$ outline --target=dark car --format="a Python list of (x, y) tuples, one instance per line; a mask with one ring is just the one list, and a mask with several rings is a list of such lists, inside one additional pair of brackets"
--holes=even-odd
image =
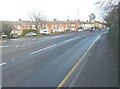
[(92, 27), (91, 29), (90, 27), (90, 32), (92, 32), (96, 30)]
[(19, 35), (17, 34), (13, 34), (13, 38), (19, 38)]

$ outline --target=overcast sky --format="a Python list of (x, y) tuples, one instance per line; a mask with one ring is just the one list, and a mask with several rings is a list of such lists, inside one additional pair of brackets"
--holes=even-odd
[(46, 16), (48, 20), (53, 20), (55, 18), (59, 20), (66, 20), (68, 17), (69, 15), (69, 19), (73, 20), (77, 19), (77, 12), (78, 14), (78, 18), (83, 21), (86, 21), (88, 19), (88, 15), (91, 13), (95, 13), (98, 18), (97, 13), (95, 9), (96, 9), (96, 8), (94, 4), (95, 2), (95, 0), (2, 0), (1, 2), (0, 9), (1, 13), (0, 16), (0, 20), (14, 20), (18, 21), (20, 17), (23, 20), (28, 20), (29, 18), (29, 14), (34, 10), (38, 10), (42, 11), (42, 14), (43, 12), (44, 16)]

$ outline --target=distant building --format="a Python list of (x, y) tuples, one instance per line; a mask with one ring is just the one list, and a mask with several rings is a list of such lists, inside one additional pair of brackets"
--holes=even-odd
[(97, 28), (101, 29), (105, 27), (106, 26), (105, 23), (98, 21), (94, 21), (94, 27)]
[[(48, 29), (49, 32), (54, 32), (52, 33), (57, 32), (72, 31), (77, 31), (79, 23), (75, 21), (59, 21), (53, 20), (55, 21), (42, 21), (39, 25), (39, 30), (46, 29)], [(22, 33), (20, 34), (24, 33), (22, 32), (25, 28), (25, 30), (31, 29), (36, 30), (35, 26), (32, 21), (17, 21), (19, 22), (14, 22), (15, 24), (14, 23), (15, 30), (18, 30)], [(43, 25), (40, 25), (41, 24)]]
[(94, 27), (94, 23), (88, 22), (81, 22), (80, 26), (81, 26), (83, 30), (88, 30), (93, 27)]
[[(97, 21), (93, 22), (95, 23), (80, 21), (69, 21), (71, 20), (63, 21), (58, 21), (55, 19), (52, 21), (42, 21), (39, 25), (39, 30), (46, 29), (50, 32), (54, 32), (53, 33), (57, 32), (72, 31), (76, 31), (80, 28), (82, 28), (84, 30), (88, 30), (92, 27), (97, 27), (102, 28), (106, 25), (104, 23)], [(36, 30), (35, 26), (32, 21), (23, 21), (19, 20), (21, 21), (7, 21), (5, 22), (10, 22), (14, 27), (14, 28), (11, 33), (14, 33), (23, 34), (23, 30), (31, 30), (29, 29), (34, 30)]]

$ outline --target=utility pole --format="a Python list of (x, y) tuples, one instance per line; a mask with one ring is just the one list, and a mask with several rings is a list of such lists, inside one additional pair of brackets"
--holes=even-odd
[(70, 17), (68, 14), (68, 19), (69, 21), (69, 17)]
[(79, 19), (79, 10), (77, 10), (77, 22)]
[(78, 29), (80, 24), (79, 21), (79, 8), (77, 11), (77, 22), (78, 28), (76, 29)]
[(69, 20), (70, 22), (69, 18), (70, 16), (68, 14), (67, 26), (67, 28), (68, 32), (70, 29), (70, 27)]

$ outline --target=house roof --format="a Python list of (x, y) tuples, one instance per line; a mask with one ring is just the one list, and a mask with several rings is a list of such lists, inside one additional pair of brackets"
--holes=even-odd
[(96, 22), (102, 24), (107, 24), (105, 22), (95, 21)]
[[(71, 24), (75, 24), (77, 23), (84, 24), (94, 24), (90, 22), (81, 21), (77, 22), (78, 21), (42, 21), (42, 23), (51, 24), (69, 24), (67, 23)], [(9, 23), (13, 25), (33, 25), (33, 22), (31, 21), (2, 21), (2, 23)], [(98, 21), (94, 21), (102, 24), (106, 24), (105, 23)]]

